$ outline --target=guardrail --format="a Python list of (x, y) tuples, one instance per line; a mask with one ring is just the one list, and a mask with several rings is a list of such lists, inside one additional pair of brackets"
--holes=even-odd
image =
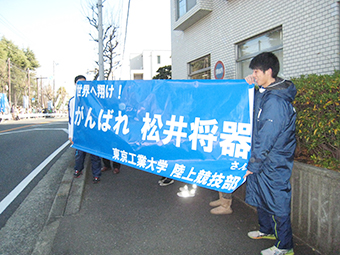
[[(40, 118), (59, 118), (66, 117), (69, 115), (66, 113), (32, 113), (28, 114), (18, 114), (15, 119), (19, 120), (20, 119)], [(11, 114), (3, 114), (5, 115), (0, 115), (0, 119), (5, 120), (11, 120), (13, 119)]]

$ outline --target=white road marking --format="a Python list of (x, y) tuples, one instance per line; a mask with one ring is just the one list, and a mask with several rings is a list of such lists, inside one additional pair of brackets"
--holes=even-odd
[(43, 131), (50, 130), (57, 131), (57, 130), (66, 132), (68, 135), (68, 129), (62, 128), (31, 128), (33, 129), (21, 130), (15, 131), (11, 131), (0, 133), (0, 137), (2, 135), (7, 135), (9, 134), (20, 133), (34, 131)]
[[(25, 188), (42, 170), (49, 162), (53, 160), (53, 158), (57, 156), (67, 145), (69, 145), (70, 141), (67, 141), (55, 151), (38, 166), (22, 181), (0, 202), (0, 215)], [(20, 131), (16, 131), (14, 132), (18, 132)], [(66, 131), (63, 129), (62, 129), (62, 130)]]

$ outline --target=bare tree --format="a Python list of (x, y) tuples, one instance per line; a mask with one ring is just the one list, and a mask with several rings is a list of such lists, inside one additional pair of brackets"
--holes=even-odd
[[(117, 36), (117, 28), (114, 24), (110, 24), (104, 29), (103, 38), (102, 37), (104, 47), (103, 49), (104, 71), (104, 80), (108, 80), (113, 70), (118, 67), (120, 61), (115, 61), (115, 58), (120, 55), (115, 51), (118, 45)], [(98, 32), (98, 6), (94, 4), (90, 4), (91, 13), (91, 17), (87, 16), (87, 18), (91, 26), (93, 26)], [(94, 80), (97, 80), (99, 75), (99, 68), (94, 69)], [(90, 33), (91, 38), (98, 43), (99, 39), (95, 37)], [(99, 66), (98, 60), (94, 62)]]

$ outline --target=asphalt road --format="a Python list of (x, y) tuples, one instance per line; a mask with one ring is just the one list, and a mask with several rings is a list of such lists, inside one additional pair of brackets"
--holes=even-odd
[[(59, 153), (53, 158), (48, 158), (67, 141), (67, 119), (50, 119), (37, 119), (13, 121), (1, 122), (0, 127), (0, 199), (1, 203), (6, 198), (16, 196), (14, 195), (9, 195), (23, 180), (27, 180), (32, 171), (39, 172), (27, 185), (20, 193), (6, 208), (0, 215), (0, 229), (5, 225), (7, 221), (30, 192), (42, 178), (46, 173), (51, 165), (57, 160), (61, 153)], [(42, 166), (43, 163), (47, 164)], [(40, 170), (36, 168), (41, 168)]]

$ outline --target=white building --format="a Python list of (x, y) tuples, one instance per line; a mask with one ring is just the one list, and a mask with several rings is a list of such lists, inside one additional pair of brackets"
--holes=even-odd
[(141, 53), (137, 54), (130, 54), (130, 80), (151, 80), (153, 76), (157, 75), (157, 70), (161, 67), (163, 67), (167, 65), (171, 65), (171, 51), (162, 50), (154, 51), (150, 50), (146, 50)]
[(171, 0), (172, 58), (172, 79), (228, 79), (243, 78), (250, 73), (248, 66), (251, 58), (263, 51), (270, 51), (277, 55), (281, 65), (280, 76), (286, 78), (299, 76), (303, 74), (328, 74), (339, 68), (339, 31), (340, 27), (339, 16), (339, 2), (335, 0), (267, 0), (258, 1), (250, 0)]

